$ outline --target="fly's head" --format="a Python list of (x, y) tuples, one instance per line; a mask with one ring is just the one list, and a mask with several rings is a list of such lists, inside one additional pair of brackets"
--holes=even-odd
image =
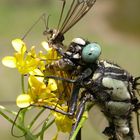
[(95, 43), (90, 43), (90, 42), (85, 40), (81, 38), (75, 38), (71, 41), (73, 42), (69, 45), (69, 47), (66, 52), (67, 57), (74, 63), (78, 65), (84, 66), (88, 66), (92, 64), (96, 63), (97, 59), (98, 60), (101, 53), (101, 48), (99, 44)]

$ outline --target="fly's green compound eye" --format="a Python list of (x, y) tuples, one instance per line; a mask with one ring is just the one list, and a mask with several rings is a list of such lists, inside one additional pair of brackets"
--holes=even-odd
[(95, 43), (91, 43), (87, 45), (83, 48), (82, 53), (82, 57), (83, 61), (87, 62), (88, 63), (92, 63), (96, 61), (100, 55), (101, 53), (101, 46), (100, 48), (99, 44)]

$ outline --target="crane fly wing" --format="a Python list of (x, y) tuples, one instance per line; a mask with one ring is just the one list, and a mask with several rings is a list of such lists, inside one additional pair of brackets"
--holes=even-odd
[[(95, 4), (96, 0), (72, 0), (72, 2), (69, 9), (59, 30), (59, 32), (63, 34), (65, 33), (79, 21), (92, 7)], [(64, 5), (61, 13), (60, 19), (61, 20), (63, 13), (62, 13), (64, 10)], [(60, 20), (59, 22), (60, 25)]]

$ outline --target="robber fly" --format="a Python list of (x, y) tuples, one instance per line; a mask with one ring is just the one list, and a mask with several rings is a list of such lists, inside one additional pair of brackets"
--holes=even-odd
[[(62, 77), (50, 76), (45, 77), (48, 78), (52, 78), (66, 82), (73, 83), (73, 87), (71, 97), (69, 104), (69, 108), (68, 112), (59, 112), (66, 115), (67, 115), (76, 117), (76, 121), (73, 125), (70, 138), (77, 127), (85, 108), (85, 104), (89, 101), (95, 102), (108, 120), (109, 126), (104, 129), (103, 133), (109, 137), (109, 140), (134, 140), (134, 136), (131, 119), (132, 119), (132, 112), (136, 112), (137, 116), (138, 129), (140, 132), (139, 123), (139, 115), (138, 111), (140, 107), (140, 103), (138, 99), (138, 85), (140, 85), (139, 81), (140, 77), (135, 78), (125, 70), (119, 66), (111, 62), (103, 60), (98, 60), (101, 53), (101, 48), (98, 44), (94, 42), (90, 42), (81, 38), (74, 38), (68, 47), (66, 51), (63, 50), (63, 46), (64, 34), (78, 22), (91, 8), (94, 4), (96, 0), (73, 0), (67, 13), (62, 23), (63, 12), (65, 8), (65, 2), (67, 1), (63, 0), (63, 5), (57, 29), (51, 29), (47, 28), (45, 32), (46, 35), (49, 35), (49, 45), (56, 49), (62, 57), (60, 60), (56, 60), (51, 64), (46, 66), (46, 68), (54, 68), (58, 70), (62, 70), (67, 72), (75, 78), (73, 79), (67, 79)], [(79, 89), (83, 89), (82, 93)], [(80, 104), (76, 103), (80, 100)], [(60, 111), (56, 109), (58, 112)]]

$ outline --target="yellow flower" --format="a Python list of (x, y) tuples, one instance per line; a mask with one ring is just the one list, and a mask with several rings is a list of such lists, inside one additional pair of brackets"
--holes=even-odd
[[(73, 119), (70, 118), (66, 115), (61, 114), (56, 112), (53, 112), (53, 114), (55, 117), (55, 123), (57, 127), (58, 131), (64, 132), (64, 133), (68, 132), (68, 134), (71, 130), (73, 122), (74, 122)], [(68, 106), (61, 107), (63, 108), (63, 111), (67, 111)]]
[(26, 46), (24, 42), (20, 39), (16, 39), (12, 41), (13, 49), (14, 47), (15, 51), (19, 52), (20, 53), (24, 53), (26, 50)]
[(51, 79), (48, 80), (48, 85), (45, 84), (43, 80), (44, 79), (40, 79), (41, 77), (40, 78), (37, 76), (30, 75), (29, 79), (28, 80), (30, 86), (29, 93), (34, 102), (37, 103), (41, 101), (42, 101), (42, 103), (46, 104), (46, 103), (54, 106), (54, 104), (56, 104), (58, 99), (57, 98), (55, 93), (52, 93), (57, 90), (57, 86), (55, 82), (55, 80)]
[(57, 85), (54, 79), (49, 79), (48, 82), (48, 88), (52, 91), (53, 91), (57, 90)]
[(7, 56), (2, 59), (2, 64), (10, 68), (16, 68), (16, 58), (12, 56)]
[(48, 52), (52, 50), (52, 49), (46, 41), (44, 41), (41, 43), (44, 49)]
[[(23, 88), (26, 93), (27, 94), (22, 94), (18, 96), (16, 102), (18, 107), (23, 108), (30, 106), (32, 104), (38, 104), (39, 106), (44, 105), (42, 106), (47, 105), (63, 111), (67, 112), (68, 106), (67, 107), (67, 102), (69, 100), (72, 87), (72, 86), (59, 80), (51, 79), (45, 79), (45, 77), (49, 75), (53, 75), (58, 77), (69, 78), (69, 74), (64, 71), (58, 71), (54, 68), (46, 69), (46, 65), (49, 64), (53, 63), (53, 61), (57, 61), (56, 60), (61, 58), (62, 57), (58, 55), (56, 50), (50, 46), (46, 41), (42, 42), (42, 46), (44, 47), (46, 51), (44, 55), (41, 51), (37, 54), (36, 54), (35, 50), (35, 46), (31, 47), (30, 51), (27, 51), (26, 44), (20, 39), (16, 39), (12, 41), (12, 45), (15, 51), (14, 56), (7, 56), (3, 58), (2, 63), (6, 66), (12, 68), (17, 68), (20, 74), (28, 76), (27, 77), (27, 83), (28, 87), (25, 91), (24, 86)], [(65, 133), (71, 131), (71, 128), (73, 123), (73, 119), (70, 119), (67, 115), (63, 115), (54, 111), (51, 111), (51, 112), (55, 118), (55, 122), (58, 129), (58, 132), (60, 131)], [(57, 133), (54, 139), (57, 139), (58, 133)], [(65, 93), (63, 92), (67, 93), (62, 95), (61, 93)], [(59, 98), (61, 95), (61, 99)], [(67, 96), (67, 100), (66, 99)]]
[[(44, 80), (44, 75), (41, 70), (40, 72), (40, 69), (34, 69), (33, 71), (29, 72), (30, 75), (35, 76), (35, 78), (41, 82), (45, 81)], [(28, 80), (28, 82), (29, 82), (29, 81)]]
[(47, 65), (48, 64), (52, 63), (52, 61), (54, 61), (60, 58), (57, 53), (57, 51), (50, 46), (49, 45), (47, 42), (43, 41), (42, 44), (43, 48), (46, 50), (46, 54), (44, 55), (46, 60)]
[(38, 67), (40, 60), (40, 59), (34, 57), (35, 55), (34, 46), (29, 53), (26, 53), (26, 47), (25, 43), (21, 40), (20, 39), (16, 39), (12, 41), (13, 48), (15, 49), (16, 53), (15, 52), (14, 56), (7, 56), (2, 59), (2, 63), (6, 66), (12, 68), (17, 68), (20, 73), (22, 74), (26, 74), (30, 72), (31, 71), (32, 71)]

